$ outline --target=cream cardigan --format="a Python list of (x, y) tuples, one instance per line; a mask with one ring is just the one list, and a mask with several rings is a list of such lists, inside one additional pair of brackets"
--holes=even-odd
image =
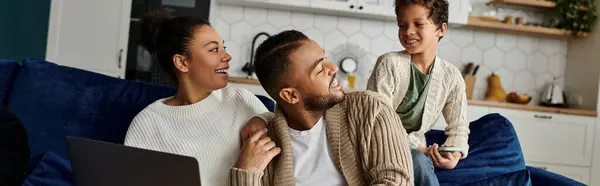
[[(345, 179), (349, 186), (379, 185), (402, 186), (413, 185), (413, 165), (405, 129), (396, 126), (401, 125), (400, 119), (384, 100), (384, 98), (376, 93), (365, 91), (347, 93), (345, 100), (325, 112), (325, 118), (327, 136), (333, 162)], [(295, 186), (293, 158), (291, 141), (285, 116), (278, 107), (275, 112), (275, 117), (269, 124), (269, 137), (282, 149), (281, 153), (272, 160), (263, 172), (253, 172), (235, 168), (231, 168), (231, 186)]]
[[(425, 106), (423, 113), (422, 124), (420, 130), (413, 132), (408, 135), (412, 147), (422, 146), (426, 147), (426, 140), (424, 134), (432, 128), (435, 122), (442, 113), (448, 125), (445, 130), (445, 134), (448, 136), (444, 144), (463, 148), (462, 158), (467, 157), (469, 149), (468, 143), (469, 127), (469, 123), (466, 116), (467, 102), (465, 88), (465, 84), (460, 71), (457, 67), (446, 61), (436, 57), (435, 62), (435, 66), (432, 71)], [(378, 92), (385, 96), (394, 109), (400, 105), (408, 89), (410, 78), (411, 61), (410, 56), (405, 50), (400, 52), (389, 52), (379, 57), (372, 73), (368, 81), (367, 90)]]

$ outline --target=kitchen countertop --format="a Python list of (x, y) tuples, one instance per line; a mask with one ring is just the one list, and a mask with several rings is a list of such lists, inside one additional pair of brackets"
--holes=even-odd
[[(503, 102), (490, 101), (482, 100), (468, 100), (468, 104), (471, 105), (493, 107), (502, 108), (523, 110), (530, 111), (544, 112), (564, 114), (575, 115), (597, 117), (597, 112), (593, 110), (574, 109), (549, 107), (533, 105), (526, 105), (518, 104)], [(256, 85), (260, 85), (260, 82), (258, 80), (245, 78), (235, 77), (230, 77), (227, 81), (234, 83), (249, 84)]]
[(228, 80), (228, 82), (236, 83), (247, 84), (260, 85), (260, 84), (259, 80), (255, 79), (251, 79), (242, 77), (229, 77)]
[(480, 100), (468, 100), (468, 104), (471, 105), (483, 106), (503, 108), (512, 109), (525, 110), (530, 111), (545, 112), (575, 115), (597, 117), (597, 112), (592, 110), (575, 109), (565, 108), (561, 108), (549, 107), (533, 105), (527, 105), (511, 103), (503, 102), (492, 101)]

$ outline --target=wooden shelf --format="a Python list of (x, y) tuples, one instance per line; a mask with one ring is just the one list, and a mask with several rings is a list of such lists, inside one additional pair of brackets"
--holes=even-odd
[[(532, 26), (522, 25), (508, 24), (497, 22), (487, 21), (481, 18), (473, 16), (470, 16), (467, 25), (472, 27), (498, 30), (518, 32), (540, 35), (540, 34), (545, 35), (554, 36), (571, 37), (571, 33), (572, 32), (560, 29)], [(588, 34), (583, 34), (577, 37), (584, 37), (584, 38), (588, 36)]]
[[(489, 2), (486, 4), (491, 5), (505, 5), (524, 6), (531, 7), (550, 8), (554, 8), (556, 5), (556, 3), (551, 1), (533, 0), (493, 0)], [(588, 11), (588, 9), (581, 7), (580, 9), (584, 11)]]

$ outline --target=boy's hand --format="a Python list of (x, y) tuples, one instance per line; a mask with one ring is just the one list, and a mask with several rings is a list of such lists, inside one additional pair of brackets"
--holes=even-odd
[(433, 144), (435, 145), (429, 147), (427, 155), (432, 161), (434, 163), (435, 167), (443, 169), (454, 169), (462, 156), (462, 153), (458, 152), (439, 152), (439, 149), (437, 144)]
[(251, 134), (251, 136), (245, 141), (242, 149), (238, 157), (235, 167), (248, 171), (259, 172), (263, 171), (271, 160), (277, 155), (281, 152), (281, 149), (275, 145), (275, 144), (268, 136), (262, 136), (267, 133), (267, 129), (264, 129), (257, 132)]
[(257, 116), (254, 117), (253, 116), (241, 130), (241, 134), (242, 140), (244, 143), (246, 140), (250, 135), (251, 134), (262, 130), (267, 128), (267, 124), (264, 120), (259, 117), (255, 117)]
[(428, 154), (428, 149), (423, 146), (418, 146), (416, 149), (424, 153), (424, 154)]

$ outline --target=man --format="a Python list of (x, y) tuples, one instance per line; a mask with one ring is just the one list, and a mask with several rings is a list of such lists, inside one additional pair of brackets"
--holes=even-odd
[(370, 92), (356, 92), (345, 94), (342, 90), (340, 83), (336, 78), (337, 66), (325, 58), (325, 52), (317, 43), (298, 31), (284, 31), (269, 38), (257, 48), (255, 62), (257, 75), (263, 87), (277, 103), (275, 117), (268, 125), (268, 137), (263, 136), (267, 130), (262, 130), (251, 135), (245, 142), (237, 162), (231, 173), (232, 185), (348, 185), (352, 186), (375, 185), (413, 185), (412, 160), (406, 134), (399, 119), (389, 105), (385, 104), (383, 100), (378, 94)]

